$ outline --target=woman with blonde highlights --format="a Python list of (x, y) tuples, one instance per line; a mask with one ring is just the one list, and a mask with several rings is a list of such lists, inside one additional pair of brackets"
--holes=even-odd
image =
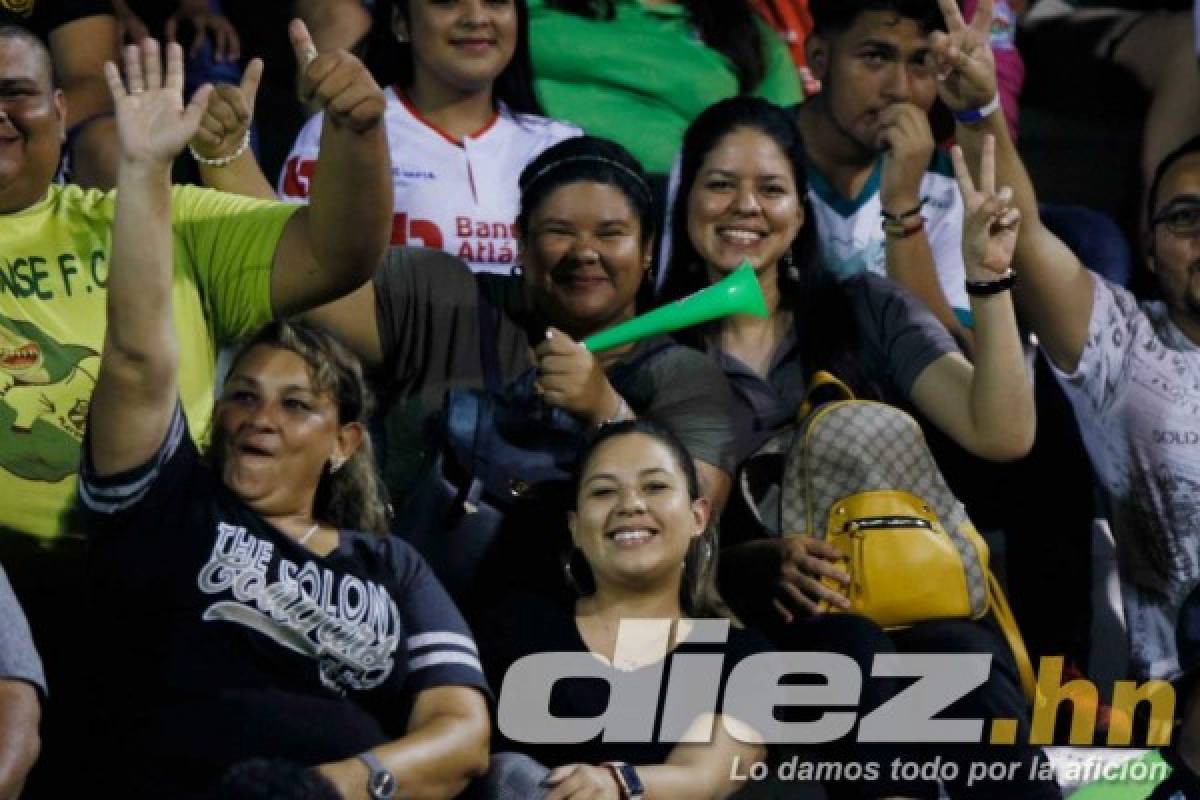
[(488, 734), (486, 686), (467, 626), (424, 562), (408, 545), (385, 534), (388, 518), (364, 429), (370, 403), (357, 360), (328, 335), (301, 324), (275, 322), (254, 336), (236, 356), (214, 414), (214, 444), (206, 460), (195, 447), (178, 399), (178, 339), (173, 328), (170, 164), (199, 124), (207, 89), (182, 107), (182, 51), (169, 47), (165, 83), (157, 45), (150, 41), (126, 54), (126, 85), (111, 63), (108, 68), (122, 146), (108, 294), (108, 327), (84, 448), (80, 495), (90, 538), (91, 609), (98, 639), (95, 752), (97, 797), (197, 799), (222, 795), (216, 784), (230, 768), (261, 757), (309, 769), (346, 800), (455, 797), (486, 765)]

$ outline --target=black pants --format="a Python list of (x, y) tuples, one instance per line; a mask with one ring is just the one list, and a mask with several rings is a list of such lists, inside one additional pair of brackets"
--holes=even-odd
[[(993, 655), (989, 679), (936, 716), (946, 719), (984, 719), (983, 738), (988, 739), (991, 719), (1015, 719), (1018, 724), (1017, 744), (1008, 747), (979, 743), (857, 743), (858, 725), (842, 740), (812, 749), (818, 760), (829, 762), (878, 762), (881, 776), (878, 781), (827, 781), (824, 785), (831, 798), (875, 798), (895, 795), (937, 799), (937, 782), (892, 777), (892, 765), (895, 761), (927, 765), (940, 756), (942, 763), (954, 763), (958, 777), (944, 782), (951, 797), (975, 800), (1061, 798), (1061, 792), (1055, 780), (1038, 780), (1038, 769), (1044, 758), (1039, 748), (1020, 743), (1028, 741), (1029, 727), (1028, 706), (1020, 687), (1016, 666), (1005, 642), (987, 623), (964, 620), (926, 622), (901, 631), (887, 632), (863, 617), (845, 614), (822, 614), (787, 625), (779, 624), (767, 632), (781, 650), (841, 653), (856, 662), (864, 679), (858, 719), (889, 701), (912, 682), (907, 679), (869, 678), (876, 655), (894, 653), (980, 653)], [(973, 764), (1005, 764), (1004, 779), (967, 781)]]

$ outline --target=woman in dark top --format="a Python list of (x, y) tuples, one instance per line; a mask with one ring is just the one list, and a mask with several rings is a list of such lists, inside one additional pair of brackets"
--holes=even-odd
[[(386, 416), (385, 473), (398, 513), (399, 533), (410, 536), (472, 615), (476, 604), (487, 604), (499, 585), (535, 580), (559, 582), (551, 551), (562, 538), (560, 497), (534, 499), (549, 480), (505, 508), (499, 534), (486, 545), (486, 556), (464, 566), (442, 553), (447, 537), (436, 538), (443, 525), (411, 526), (438, 503), (425, 500), (435, 491), (427, 491), (432, 456), (449, 451), (428, 435), (452, 390), (486, 391), (489, 399), (512, 396), (511, 408), (548, 423), (541, 427), (530, 423), (517, 445), (532, 449), (535, 435), (578, 449), (589, 431), (605, 421), (646, 416), (670, 427), (692, 453), (706, 498), (719, 505), (728, 489), (733, 459), (729, 388), (718, 367), (700, 353), (660, 336), (595, 354), (581, 344), (587, 336), (633, 317), (648, 276), (655, 231), (649, 188), (638, 162), (616, 143), (585, 136), (565, 140), (545, 150), (521, 173), (521, 211), (516, 221), (521, 247), (521, 270), (513, 275), (473, 275), (462, 262), (443, 252), (421, 248), (393, 248), (371, 284), (307, 317), (340, 335), (378, 374), (391, 404)], [(478, 460), (493, 458), (493, 448), (483, 447)]]
[[(543, 779), (553, 800), (577, 797), (629, 797), (619, 792), (622, 769), (605, 766), (610, 761), (631, 765), (648, 798), (699, 800), (729, 796), (740, 785), (729, 778), (734, 758), (747, 769), (765, 753), (752, 729), (715, 710), (656, 727), (666, 702), (668, 676), (678, 681), (685, 655), (716, 654), (722, 657), (719, 687), (742, 659), (770, 648), (758, 634), (728, 626), (713, 589), (714, 537), (708, 526), (710, 506), (699, 493), (695, 468), (679, 440), (662, 427), (640, 419), (602, 427), (580, 463), (574, 508), (568, 519), (573, 548), (563, 563), (578, 596), (573, 605), (530, 593), (502, 599), (479, 626), (482, 657), (496, 686), (501, 686), (510, 666), (527, 655), (549, 653), (586, 653), (589, 676), (556, 681), (547, 695), (530, 704), (516, 697), (523, 687), (549, 684), (545, 674), (510, 675), (509, 695), (501, 694), (498, 718), (502, 735), (495, 749), (526, 753), (551, 771), (526, 771), (526, 779)], [(608, 708), (627, 720), (639, 707), (618, 686), (636, 682), (660, 669), (656, 701), (642, 695), (647, 738), (653, 730), (654, 741), (602, 741), (598, 726), (590, 740), (574, 744), (538, 744), (545, 727), (524, 712), (536, 705), (558, 718), (602, 719)], [(683, 732), (709, 731), (698, 739), (706, 744), (677, 744)], [(613, 681), (611, 694), (598, 678)], [(609, 740), (618, 727), (610, 720)]]
[[(688, 131), (683, 152), (679, 198), (673, 211), (672, 295), (682, 295), (722, 277), (746, 259), (754, 266), (771, 314), (766, 320), (738, 314), (691, 333), (689, 342), (709, 352), (730, 379), (739, 410), (738, 460), (752, 453), (766, 437), (793, 421), (813, 373), (824, 369), (846, 382), (858, 395), (916, 408), (960, 445), (976, 455), (997, 460), (1016, 458), (1028, 451), (1034, 429), (1033, 401), (1009, 292), (971, 298), (979, 346), (974, 365), (966, 360), (930, 313), (901, 288), (888, 280), (864, 274), (840, 284), (819, 267), (815, 225), (807, 209), (804, 147), (794, 124), (784, 110), (757, 99), (741, 97), (720, 102), (701, 115)], [(1009, 268), (1018, 217), (1003, 195), (970, 197), (964, 237), (964, 254), (969, 280), (996, 280)], [(782, 612), (816, 610), (815, 600), (839, 601), (836, 593), (802, 576), (781, 591)], [(833, 577), (821, 552), (793, 554), (801, 571)]]
[[(720, 102), (701, 114), (685, 136), (679, 192), (672, 219), (674, 248), (670, 273), (682, 293), (719, 279), (747, 259), (754, 268), (772, 314), (767, 319), (731, 316), (696, 333), (692, 342), (715, 358), (730, 379), (741, 414), (739, 453), (744, 458), (770, 433), (793, 421), (814, 372), (825, 369), (849, 383), (859, 395), (914, 407), (968, 451), (997, 460), (1019, 457), (1029, 449), (1034, 429), (1032, 386), (1026, 372), (1012, 304), (1008, 291), (986, 291), (1009, 270), (1019, 219), (1008, 190), (995, 191), (991, 162), (984, 158), (978, 192), (969, 180), (960, 154), (954, 158), (966, 207), (963, 242), (967, 278), (986, 292), (971, 295), (977, 349), (974, 365), (966, 360), (929, 312), (891, 281), (864, 274), (839, 285), (819, 265), (813, 219), (807, 208), (804, 148), (789, 114), (759, 99), (742, 97)], [(987, 682), (953, 707), (951, 716), (1006, 717), (1027, 721), (1027, 709), (1006, 644), (987, 625), (969, 620), (934, 620), (887, 634), (871, 621), (852, 614), (821, 613), (822, 603), (845, 611), (850, 603), (839, 587), (850, 584), (840, 552), (822, 539), (805, 535), (773, 536), (728, 545), (745, 531), (722, 528), (721, 591), (742, 618), (766, 631), (782, 650), (831, 650), (853, 656), (867, 675), (880, 652), (971, 652), (992, 654), (994, 663)], [(957, 781), (947, 785), (953, 797), (1057, 797), (1054, 782), (1014, 789), (1003, 784)], [(863, 712), (881, 703), (894, 689), (881, 680), (864, 683)], [(868, 796), (926, 794), (936, 787), (880, 785), (867, 788)], [(989, 757), (987, 750), (946, 748), (944, 754), (962, 764)], [(1010, 761), (1024, 761), (1026, 778), (1036, 750), (1026, 746), (1005, 754)], [(864, 788), (837, 786), (836, 791), (860, 797)], [(879, 760), (912, 753), (871, 753)]]
[(112, 64), (107, 68), (122, 144), (105, 344), (87, 429), (79, 492), (90, 534), (89, 564), (97, 654), (97, 797), (205, 797), (228, 767), (253, 757), (283, 758), (316, 770), (347, 800), (376, 800), (394, 795), (453, 798), (485, 767), (488, 735), (486, 686), (468, 629), (444, 591), (412, 548), (386, 535), (385, 505), (364, 431), (370, 404), (357, 360), (329, 337), (299, 324), (272, 323), (237, 353), (214, 415), (214, 445), (204, 458), (193, 444), (178, 398), (178, 343), (173, 325), (169, 166), (198, 125), (205, 91), (183, 110), (181, 48), (169, 46), (165, 86), (156, 44), (126, 62), (128, 93)]

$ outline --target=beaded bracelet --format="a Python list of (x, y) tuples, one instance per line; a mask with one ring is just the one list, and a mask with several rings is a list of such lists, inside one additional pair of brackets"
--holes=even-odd
[(888, 211), (881, 209), (881, 216), (886, 220), (894, 222), (899, 222), (919, 214), (926, 203), (926, 198), (921, 198), (917, 206), (897, 215), (890, 214)]
[(193, 146), (189, 143), (188, 148), (193, 159), (198, 163), (205, 166), (216, 168), (223, 168), (227, 166), (245, 153), (249, 146), (250, 142), (250, 133), (247, 128), (241, 143), (233, 153), (225, 156), (214, 158), (210, 158), (203, 156), (197, 152)]
[(910, 237), (924, 229), (924, 218), (918, 215), (913, 222), (909, 223), (885, 219), (882, 224), (882, 228), (888, 239), (902, 239)]

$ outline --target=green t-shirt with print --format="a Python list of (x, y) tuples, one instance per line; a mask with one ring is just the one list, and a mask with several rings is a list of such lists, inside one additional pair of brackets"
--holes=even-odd
[[(0, 527), (46, 539), (77, 531), (72, 521), (83, 433), (103, 347), (115, 193), (54, 184), (42, 201), (20, 212), (0, 216), (0, 442)], [(180, 393), (189, 424), (201, 442), (207, 439), (213, 404), (216, 356), (219, 347), (253, 331), (271, 319), (270, 276), (276, 244), (295, 207), (181, 185), (172, 192), (174, 294), (173, 315), (180, 348)]]

